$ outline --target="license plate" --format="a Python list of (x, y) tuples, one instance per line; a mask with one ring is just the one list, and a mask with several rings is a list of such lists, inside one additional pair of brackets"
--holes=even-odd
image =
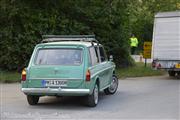
[(52, 87), (66, 86), (67, 86), (67, 81), (65, 80), (45, 80), (44, 83), (45, 86)]
[(180, 68), (180, 64), (176, 64), (175, 68), (176, 66), (176, 68)]

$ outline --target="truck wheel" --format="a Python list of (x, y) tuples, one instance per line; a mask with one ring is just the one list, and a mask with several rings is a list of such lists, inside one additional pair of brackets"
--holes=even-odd
[(94, 88), (93, 93), (91, 95), (87, 96), (86, 102), (89, 107), (94, 107), (98, 104), (99, 96), (99, 89), (97, 83)]
[(37, 104), (39, 100), (39, 96), (29, 95), (27, 95), (27, 100), (30, 106), (31, 105), (36, 105)]
[(177, 74), (177, 78), (180, 79), (180, 71), (178, 71)]
[(168, 71), (168, 73), (170, 77), (174, 77), (176, 73), (175, 71)]
[(106, 95), (113, 94), (117, 91), (118, 85), (118, 79), (114, 74), (111, 82), (110, 87), (106, 88), (104, 91), (104, 92)]

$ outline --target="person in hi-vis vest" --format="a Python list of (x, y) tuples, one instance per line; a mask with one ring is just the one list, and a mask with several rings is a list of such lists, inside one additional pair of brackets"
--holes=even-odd
[(137, 47), (138, 47), (138, 40), (133, 33), (130, 39), (130, 44), (131, 50), (131, 54), (134, 55)]

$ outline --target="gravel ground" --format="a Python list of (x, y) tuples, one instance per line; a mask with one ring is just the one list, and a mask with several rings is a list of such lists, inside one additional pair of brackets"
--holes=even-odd
[(61, 98), (51, 97), (44, 97), (40, 98), (39, 104), (35, 106), (31, 106), (27, 103), (25, 95), (20, 91), (21, 86), (18, 83), (14, 84), (0, 84), (1, 90), (0, 102), (1, 112), (0, 116), (1, 120), (36, 120), (55, 120), (80, 119), (84, 120), (87, 119), (91, 119), (95, 120), (98, 119), (109, 120), (118, 119), (116, 120), (125, 119), (146, 119), (155, 120), (159, 119), (166, 120), (176, 120), (180, 119), (180, 80), (174, 78), (170, 78), (166, 75), (167, 76), (151, 77), (129, 78), (120, 80), (118, 90), (116, 94), (112, 95), (106, 95), (103, 93), (100, 94), (99, 104), (94, 108), (87, 107), (83, 105), (81, 101), (81, 97), (65, 97)]

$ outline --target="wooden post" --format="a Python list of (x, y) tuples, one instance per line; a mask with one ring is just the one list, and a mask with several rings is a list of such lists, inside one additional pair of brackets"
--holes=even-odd
[(145, 58), (145, 67), (147, 67), (147, 58)]

